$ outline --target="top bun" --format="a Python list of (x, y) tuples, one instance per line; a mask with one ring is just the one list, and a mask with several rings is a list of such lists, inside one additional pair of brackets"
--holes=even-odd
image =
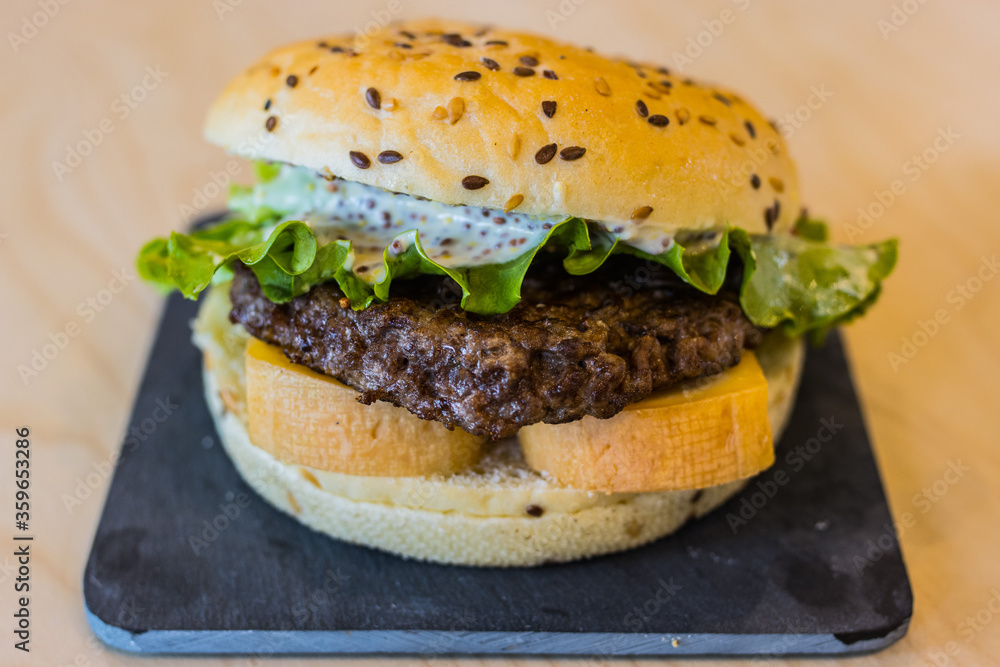
[[(351, 180), (446, 203), (501, 209), (518, 194), (524, 197), (516, 211), (541, 216), (567, 215), (602, 221), (612, 228), (652, 210), (643, 223), (663, 232), (735, 225), (753, 233), (788, 232), (800, 212), (797, 175), (784, 141), (759, 111), (730, 90), (698, 83), (655, 66), (608, 58), (536, 35), (439, 20), (394, 23), (371, 37), (345, 35), (302, 42), (274, 50), (231, 82), (211, 108), (205, 130), (207, 139), (243, 157), (287, 162)], [(384, 165), (377, 157), (384, 151), (397, 151), (403, 159)], [(545, 163), (538, 151), (554, 143), (558, 152)]]

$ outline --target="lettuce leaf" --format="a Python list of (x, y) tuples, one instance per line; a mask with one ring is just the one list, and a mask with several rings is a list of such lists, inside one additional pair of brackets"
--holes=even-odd
[(863, 246), (837, 245), (822, 243), (791, 235), (751, 236), (739, 230), (734, 248), (743, 261), (744, 268), (740, 296), (741, 305), (750, 320), (759, 326), (769, 328), (782, 326), (790, 336), (815, 331), (821, 336), (832, 327), (858, 316), (874, 303), (880, 291), (882, 282), (891, 272), (897, 260), (898, 248), (896, 239)]
[[(612, 254), (625, 253), (663, 264), (692, 286), (711, 295), (719, 291), (732, 267), (732, 255), (738, 256), (742, 265), (741, 306), (750, 320), (763, 328), (783, 327), (790, 336), (810, 331), (821, 333), (862, 313), (877, 299), (882, 282), (894, 268), (898, 250), (895, 239), (864, 246), (835, 245), (810, 239), (803, 235), (751, 235), (738, 228), (727, 228), (714, 233), (679, 234), (667, 250), (655, 256), (632, 247), (611, 234), (576, 217), (555, 225), (542, 242), (510, 262), (462, 268), (446, 267), (434, 262), (425, 252), (415, 231), (398, 234), (406, 250), (398, 254), (384, 249), (382, 279), (370, 284), (352, 272), (353, 252), (349, 241), (340, 240), (320, 245), (311, 229), (301, 221), (269, 222), (270, 217), (230, 219), (209, 228), (153, 240), (141, 249), (137, 262), (141, 276), (164, 289), (177, 288), (188, 298), (196, 298), (231, 262), (240, 261), (256, 273), (266, 297), (277, 303), (287, 302), (323, 282), (336, 281), (357, 310), (389, 298), (392, 281), (420, 274), (449, 275), (462, 289), (461, 306), (467, 311), (483, 314), (503, 313), (517, 305), (524, 275), (542, 247), (562, 253), (564, 267), (570, 274), (581, 275), (597, 270)], [(817, 238), (826, 232), (822, 222), (808, 221), (808, 237)]]

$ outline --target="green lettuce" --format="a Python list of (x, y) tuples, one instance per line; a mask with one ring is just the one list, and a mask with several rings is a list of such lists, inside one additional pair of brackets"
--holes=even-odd
[(179, 290), (186, 298), (196, 298), (209, 284), (230, 278), (232, 263), (239, 261), (254, 271), (266, 297), (277, 303), (287, 302), (321, 283), (335, 281), (357, 310), (389, 299), (392, 281), (422, 274), (448, 275), (462, 289), (461, 308), (484, 315), (507, 312), (519, 302), (521, 285), (528, 268), (544, 248), (547, 256), (560, 257), (567, 272), (579, 276), (596, 270), (613, 254), (627, 254), (666, 266), (692, 287), (709, 294), (717, 293), (730, 274), (741, 270), (740, 303), (750, 321), (765, 328), (782, 327), (790, 336), (811, 332), (819, 337), (832, 326), (854, 319), (874, 303), (897, 258), (896, 240), (860, 246), (829, 244), (825, 223), (803, 217), (791, 235), (754, 235), (734, 226), (709, 232), (678, 233), (670, 247), (656, 255), (633, 247), (597, 225), (574, 217), (554, 225), (540, 242), (509, 262), (468, 267), (446, 267), (432, 260), (425, 251), (415, 230), (405, 231), (395, 237), (406, 250), (396, 253), (385, 247), (379, 281), (367, 282), (352, 271), (353, 253), (350, 241), (319, 242), (309, 226), (298, 220), (282, 220), (290, 212), (279, 210), (282, 197), (269, 195), (278, 192), (280, 168), (258, 164), (258, 186), (233, 188), (230, 201), (233, 217), (209, 227), (150, 241), (141, 249), (137, 261), (140, 274), (159, 288)]

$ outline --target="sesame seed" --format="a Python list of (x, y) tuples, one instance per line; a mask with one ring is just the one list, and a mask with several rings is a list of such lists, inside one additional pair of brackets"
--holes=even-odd
[(733, 143), (741, 147), (745, 145), (745, 140), (741, 137), (735, 133), (730, 133), (729, 136)]
[(528, 67), (535, 67), (540, 63), (536, 57), (530, 55), (526, 55), (519, 58), (519, 61), (524, 65)]
[(512, 159), (516, 159), (519, 153), (521, 145), (521, 139), (518, 133), (514, 133), (511, 137), (507, 147), (509, 155)]
[(570, 146), (572, 147), (567, 147), (561, 150), (559, 154), (561, 159), (568, 161), (574, 161), (583, 157), (586, 152), (585, 148), (578, 146)]
[(318, 65), (314, 65), (308, 72), (308, 75), (311, 75), (315, 73), (318, 69)]
[(437, 106), (432, 113), (432, 118), (436, 120), (441, 120), (447, 117), (448, 113), (445, 108), (441, 106)]
[(756, 139), (756, 133), (755, 126), (747, 119), (744, 123), (744, 127), (745, 127), (751, 139)]
[(339, 46), (334, 46), (329, 49), (333, 53), (342, 53), (346, 50), (343, 47)]
[(775, 222), (776, 222), (780, 215), (780, 202), (775, 198), (773, 206), (764, 210), (765, 223), (769, 231), (771, 231)]
[(489, 46), (493, 46), (504, 47), (508, 46), (508, 42), (503, 40), (489, 40), (484, 43), (484, 45)]
[(328, 48), (329, 45), (325, 41), (321, 41), (316, 45), (320, 48), (324, 48), (322, 49)]
[(399, 33), (401, 35), (412, 41), (416, 39), (416, 35), (415, 35), (411, 32), (404, 30), (400, 30)]
[(769, 183), (774, 190), (779, 194), (783, 193), (784, 189), (784, 185), (782, 181), (775, 177), (769, 177)]
[(661, 94), (653, 88), (642, 89), (642, 94), (654, 100), (661, 100)]
[(515, 194), (508, 200), (504, 206), (504, 211), (508, 213), (518, 207), (522, 203), (524, 199), (523, 195), (519, 194)]
[(296, 75), (292, 74), (286, 78), (286, 84), (291, 88), (295, 88), (298, 83), (299, 79)]
[(274, 116), (269, 116), (266, 120), (265, 127), (268, 132), (273, 132), (277, 125), (278, 119)]
[(611, 91), (610, 87), (603, 77), (598, 77), (595, 81), (595, 87), (598, 93), (603, 96), (611, 96)]
[(350, 151), (349, 156), (352, 163), (359, 169), (368, 169), (371, 165), (371, 161), (364, 153), (357, 151)]
[(381, 96), (378, 90), (373, 87), (369, 87), (365, 93), (365, 99), (370, 107), (377, 110), (381, 108)]
[(394, 98), (390, 98), (382, 103), (382, 109), (388, 111), (393, 111), (398, 105), (398, 101)]
[(376, 160), (383, 164), (393, 164), (403, 159), (403, 155), (397, 151), (391, 150), (387, 150), (379, 153)]
[(462, 184), (465, 189), (470, 190), (477, 190), (489, 184), (489, 180), (484, 177), (476, 175), (470, 175), (462, 178)]
[(649, 124), (658, 127), (666, 127), (669, 123), (669, 119), (666, 115), (656, 114), (649, 117), (648, 120)]
[(413, 48), (411, 44), (403, 42), (397, 42), (393, 44), (393, 45), (398, 48), (412, 49)]
[(550, 80), (558, 80), (558, 77), (554, 71), (546, 69), (547, 70), (543, 70), (543, 77)]
[(456, 47), (468, 47), (472, 46), (472, 43), (462, 38), (460, 34), (454, 33), (449, 34), (442, 35), (442, 41)]
[(448, 103), (447, 108), (449, 124), (453, 125), (457, 123), (464, 113), (465, 109), (465, 102), (463, 98), (459, 97), (454, 97)]
[(664, 95), (667, 95), (671, 93), (671, 86), (664, 85), (660, 82), (650, 81), (648, 83), (649, 87)]
[(649, 217), (653, 210), (652, 206), (644, 206), (634, 210), (629, 218), (632, 220), (643, 220)]
[(731, 102), (728, 98), (721, 94), (716, 92), (711, 96), (715, 99), (727, 106), (731, 106)]
[(702, 123), (709, 126), (715, 126), (717, 122), (716, 118), (706, 115), (699, 115), (698, 120)]
[(527, 506), (525, 510), (528, 515), (535, 517), (539, 517), (543, 515), (544, 511), (540, 506), (533, 504)]
[(684, 125), (688, 122), (690, 118), (690, 114), (687, 109), (682, 107), (678, 109), (675, 113), (677, 120), (680, 125)]
[(527, 67), (518, 66), (513, 69), (514, 74), (520, 77), (529, 77), (535, 75), (535, 70)]
[(453, 77), (457, 81), (475, 81), (481, 79), (481, 73), (477, 71), (463, 71)]
[(265, 103), (263, 109), (267, 112), (271, 107), (272, 102), (270, 98), (268, 98)]
[(535, 153), (535, 161), (539, 164), (545, 164), (552, 160), (557, 151), (557, 144), (553, 143), (542, 147)]
[(761, 184), (761, 180), (757, 174), (752, 174), (750, 178), (750, 182), (752, 187), (756, 190), (760, 188)]
[(639, 116), (645, 118), (649, 114), (647, 105), (641, 100), (637, 100), (635, 107), (637, 112)]
[(497, 71), (500, 69), (500, 65), (496, 61), (492, 59), (487, 57), (482, 57), (481, 61), (486, 68), (492, 71)]
[(557, 102), (549, 100), (550, 101), (543, 101), (541, 105), (543, 112), (548, 118), (552, 118), (555, 114), (557, 109)]

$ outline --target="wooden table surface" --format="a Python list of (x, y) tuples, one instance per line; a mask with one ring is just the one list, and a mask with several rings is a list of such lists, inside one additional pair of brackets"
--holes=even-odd
[[(203, 113), (223, 84), (264, 50), (291, 40), (362, 27), (376, 16), (446, 15), (518, 27), (669, 65), (698, 76), (731, 84), (784, 124), (800, 168), (809, 210), (829, 218), (837, 238), (860, 242), (899, 236), (902, 258), (877, 308), (847, 331), (850, 353), (892, 507), (902, 526), (902, 543), (917, 602), (908, 636), (885, 652), (856, 659), (857, 664), (988, 664), (1000, 655), (1000, 462), (997, 432), (1000, 391), (1000, 278), (996, 278), (1000, 242), (1000, 3), (903, 0), (783, 3), (738, 0), (687, 2), (564, 0), (476, 3), (375, 0), (368, 2), (280, 3), (234, 0), (134, 3), (121, 1), (5, 0), (0, 11), (3, 30), (0, 180), (0, 311), (4, 381), (0, 387), (0, 505), (4, 513), (0, 573), (0, 665), (118, 665), (137, 660), (96, 644), (83, 617), (82, 570), (106, 491), (109, 462), (118, 446), (163, 301), (132, 271), (134, 253), (147, 238), (184, 225), (186, 213), (217, 208), (223, 201), (213, 183), (228, 158), (200, 138)], [(29, 425), (32, 436), (32, 651), (27, 655), (12, 648), (13, 572), (6, 512), (12, 512), (14, 428)], [(250, 660), (159, 659), (156, 664), (249, 664)], [(441, 660), (438, 664), (499, 665), (502, 659)], [(371, 659), (357, 663), (416, 665), (420, 659)], [(523, 664), (576, 663), (538, 659)]]

